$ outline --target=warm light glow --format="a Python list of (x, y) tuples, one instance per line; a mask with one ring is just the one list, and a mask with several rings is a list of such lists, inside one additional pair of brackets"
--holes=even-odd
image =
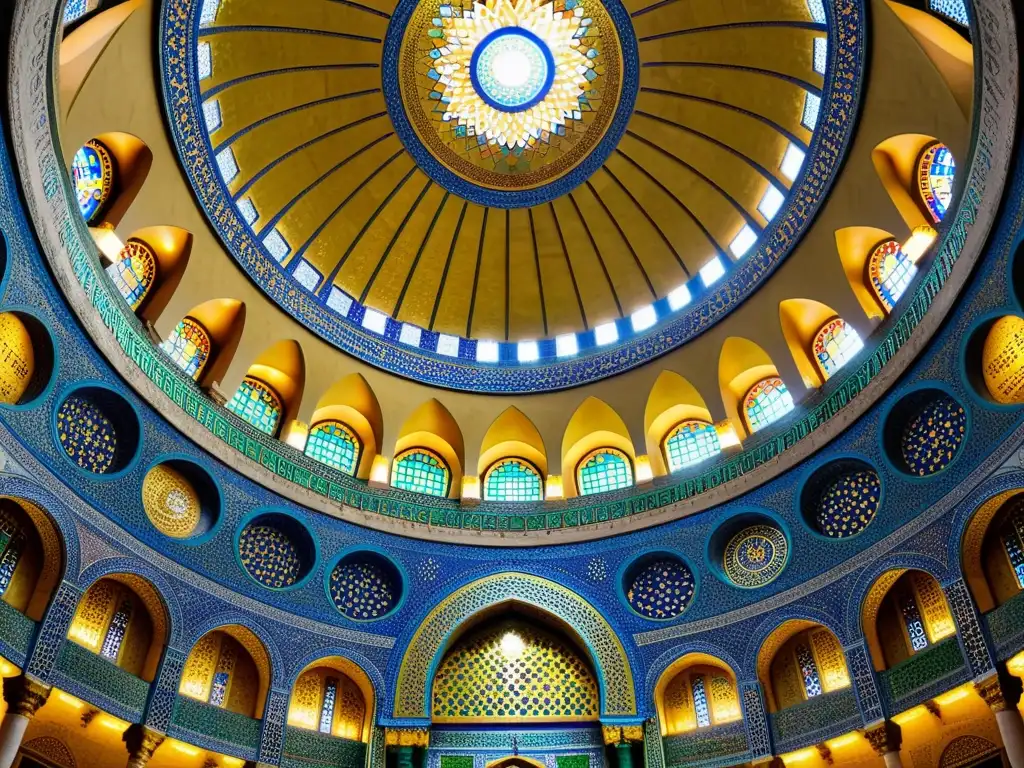
[(129, 727), (129, 723), (126, 722), (109, 714), (103, 713), (96, 719), (102, 727), (123, 732), (125, 730)]
[(76, 621), (69, 631), (69, 638), (78, 642), (87, 648), (94, 651), (98, 651), (99, 635), (98, 630)]
[(381, 486), (387, 487), (389, 479), (390, 469), (390, 461), (387, 456), (380, 455), (376, 455), (372, 463), (369, 478), (370, 484), (378, 484)]
[(962, 699), (968, 696), (971, 690), (967, 684), (958, 688), (952, 690), (935, 698), (935, 702), (941, 706), (946, 706)]
[(201, 750), (188, 744), (172, 739), (168, 739), (170, 746), (177, 751), (188, 756), (194, 757), (200, 754)]
[(636, 482), (638, 484), (653, 480), (653, 473), (650, 461), (649, 456), (645, 455), (638, 455), (635, 460)]
[(476, 476), (464, 476), (462, 479), (462, 490), (461, 499), (478, 500), (481, 498), (480, 485), (480, 479)]
[(741, 442), (734, 426), (731, 420), (727, 419), (720, 422), (715, 425), (719, 440), (720, 448), (723, 450), (730, 448), (741, 446)]
[(818, 755), (817, 750), (812, 747), (801, 750), (781, 756), (782, 761), (787, 765), (805, 761)]
[(525, 649), (525, 644), (522, 638), (515, 631), (508, 631), (502, 637), (500, 643), (501, 652), (507, 659), (515, 659), (520, 657)]
[(84, 706), (84, 702), (77, 698), (62, 691), (58, 693), (58, 699), (63, 703), (75, 709), (82, 709)]
[(220, 765), (223, 768), (241, 768), (245, 764), (242, 759), (229, 756), (221, 756), (220, 761)]
[(11, 677), (16, 676), (20, 672), (19, 668), (5, 659), (0, 658), (0, 677)]
[(934, 242), (937, 236), (936, 230), (929, 226), (922, 226), (914, 229), (911, 236), (905, 244), (901, 246), (901, 250), (911, 261), (915, 263), (924, 255)]
[(124, 247), (123, 243), (111, 227), (106, 226), (102, 227), (94, 227), (90, 228), (90, 232), (97, 247), (110, 263), (117, 263)]
[(304, 451), (308, 437), (309, 429), (309, 425), (297, 420), (291, 420), (284, 428), (283, 439), (285, 443), (299, 451)]
[(209, 698), (209, 691), (205, 681), (198, 678), (192, 678), (183, 680), (179, 689), (179, 693), (204, 702)]
[(288, 725), (313, 730), (317, 730), (319, 724), (317, 714), (312, 709), (293, 705), (288, 714), (287, 720)]
[(954, 635), (956, 630), (952, 617), (947, 613), (945, 617), (934, 619), (930, 622), (927, 628), (931, 642), (935, 643), (944, 638)]
[(853, 744), (861, 740), (861, 735), (855, 732), (852, 732), (829, 741), (825, 744), (831, 749), (839, 749)]
[(496, 55), (492, 65), (492, 72), (496, 80), (504, 86), (512, 88), (523, 85), (533, 74), (532, 59), (520, 50), (504, 50)]
[(545, 498), (549, 500), (562, 499), (564, 495), (562, 476), (558, 475), (548, 475), (546, 482), (546, 489)]
[(1024, 677), (1024, 650), (1007, 661), (1007, 669), (1012, 674), (1019, 677)]
[(928, 710), (923, 706), (917, 706), (893, 717), (892, 720), (897, 724), (901, 726), (916, 719), (921, 716), (928, 713)]

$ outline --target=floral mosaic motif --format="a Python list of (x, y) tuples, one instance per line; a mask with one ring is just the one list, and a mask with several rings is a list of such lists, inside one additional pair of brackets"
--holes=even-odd
[(119, 254), (117, 262), (108, 267), (106, 271), (121, 295), (134, 312), (140, 307), (154, 283), (157, 273), (156, 255), (149, 245), (139, 239), (129, 239)]
[(755, 432), (773, 423), (789, 412), (793, 410), (794, 404), (792, 397), (783, 381), (778, 377), (770, 377), (756, 383), (748, 392), (744, 399), (743, 412), (751, 432)]
[(815, 519), (818, 530), (823, 534), (832, 538), (842, 538), (859, 534), (873, 520), (881, 502), (881, 487), (879, 475), (872, 470), (856, 470), (844, 474), (827, 484), (819, 497)]
[(277, 527), (255, 521), (246, 526), (239, 536), (239, 556), (246, 571), (259, 583), (269, 588), (283, 588), (295, 584), (301, 576), (303, 562), (298, 549), (292, 539)]
[(434, 678), (432, 697), (432, 715), (435, 721), (446, 722), (483, 720), (497, 721), (548, 720), (590, 720), (599, 717), (599, 697), (597, 684), (587, 664), (573, 648), (556, 636), (519, 622), (503, 622), (460, 641), (444, 658)]
[(489, 500), (510, 501), (543, 501), (542, 481), (538, 471), (526, 461), (516, 458), (508, 458), (500, 461), (488, 470), (484, 483), (484, 498)]
[(211, 341), (208, 333), (201, 323), (190, 317), (185, 317), (178, 324), (167, 339), (160, 344), (160, 349), (167, 354), (178, 367), (194, 380), (198, 380), (202, 373), (211, 353)]
[(943, 395), (925, 404), (905, 425), (900, 438), (900, 448), (906, 467), (912, 474), (923, 477), (936, 473), (946, 468), (954, 459), (966, 435), (967, 416), (963, 407), (951, 397)]
[(77, 151), (72, 161), (72, 179), (81, 214), (88, 224), (96, 223), (104, 207), (110, 199), (114, 182), (114, 171), (112, 155), (105, 145), (95, 140), (90, 140)]
[(310, 429), (305, 448), (305, 455), (350, 475), (355, 474), (362, 445), (353, 430), (340, 421), (329, 420), (317, 423)]
[(385, 567), (370, 561), (350, 560), (345, 558), (332, 571), (329, 581), (329, 591), (336, 608), (348, 618), (361, 621), (377, 619), (386, 616), (395, 606), (399, 593), (399, 586), (395, 582), (393, 576)]
[(633, 483), (632, 467), (629, 458), (622, 452), (612, 448), (600, 448), (587, 456), (579, 463), (577, 471), (577, 482), (579, 495), (583, 496), (630, 487)]
[(57, 411), (56, 422), (58, 440), (66, 455), (79, 467), (87, 471), (98, 474), (108, 473), (113, 469), (118, 447), (117, 436), (113, 423), (99, 407), (83, 394), (73, 393), (66, 398)]
[(940, 222), (944, 218), (952, 199), (956, 163), (951, 152), (945, 144), (937, 143), (926, 148), (922, 154), (918, 164), (918, 184), (920, 196), (935, 223)]
[(766, 525), (755, 525), (743, 529), (733, 536), (725, 547), (724, 558), (724, 569), (727, 576), (737, 586), (753, 588), (766, 585), (775, 579), (785, 567), (788, 557), (788, 543), (783, 532), (774, 526)]
[(602, 557), (595, 556), (588, 561), (586, 567), (586, 575), (589, 580), (593, 582), (602, 582), (607, 576), (607, 563)]
[(276, 435), (283, 411), (283, 404), (281, 398), (273, 388), (259, 379), (249, 376), (245, 376), (231, 399), (226, 405), (227, 409), (264, 433), (270, 435)]
[(712, 457), (722, 451), (717, 431), (713, 424), (697, 420), (688, 420), (679, 424), (669, 433), (664, 442), (664, 449), (670, 472), (674, 472)]
[(868, 262), (868, 281), (886, 312), (891, 312), (911, 283), (917, 273), (917, 268), (911, 259), (903, 252), (899, 243), (895, 240), (887, 240), (874, 248)]
[(641, 568), (633, 577), (626, 593), (627, 600), (633, 610), (645, 617), (653, 619), (669, 619), (681, 615), (689, 605), (694, 595), (695, 583), (692, 572), (685, 564), (677, 560), (665, 558), (651, 563)]
[(816, 361), (826, 380), (835, 374), (854, 356), (863, 349), (863, 342), (858, 333), (841, 318), (834, 318), (826, 323), (816, 334), (813, 345), (813, 351)]
[(142, 492), (143, 507), (151, 523), (162, 533), (173, 538), (182, 538), (190, 536), (199, 524), (201, 515), (201, 504), (199, 496), (186, 477), (168, 465), (156, 465), (149, 471), (143, 481)]

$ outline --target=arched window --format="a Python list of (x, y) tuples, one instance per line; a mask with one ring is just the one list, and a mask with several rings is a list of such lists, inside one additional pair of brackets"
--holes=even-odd
[(698, 420), (686, 420), (674, 427), (664, 440), (663, 449), (670, 473), (700, 462), (719, 453), (721, 448), (717, 431), (713, 424)]
[(92, 585), (81, 598), (68, 633), (68, 638), (138, 677), (142, 674), (147, 657), (150, 653), (154, 630), (152, 620), (144, 604), (134, 591), (121, 583), (110, 578), (103, 578)]
[(6, 508), (0, 507), (0, 595), (3, 595), (11, 584), (21, 556), (25, 542), (25, 537), (21, 527), (16, 519)]
[(300, 675), (294, 686), (287, 719), (289, 725), (343, 738), (362, 740), (366, 709), (366, 703), (357, 683), (333, 667), (319, 666)]
[(886, 595), (878, 620), (878, 631), (886, 666), (891, 667), (947, 637), (955, 633), (955, 626), (942, 590), (934, 578), (923, 572), (912, 571), (900, 577)]
[(310, 430), (305, 448), (305, 455), (350, 475), (355, 475), (361, 450), (361, 443), (355, 432), (342, 422), (334, 420), (326, 420), (314, 424)]
[(938, 223), (944, 218), (952, 197), (956, 165), (954, 158), (947, 146), (941, 143), (934, 143), (924, 149), (918, 162), (918, 189), (921, 199), (934, 222)]
[(527, 461), (517, 458), (507, 458), (497, 461), (487, 472), (484, 483), (484, 498), (488, 500), (509, 501), (543, 501), (542, 481), (538, 470)]
[(781, 378), (774, 376), (759, 381), (753, 385), (744, 398), (743, 412), (751, 433), (755, 432), (779, 419), (793, 409), (794, 405), (792, 397)]
[(813, 344), (813, 351), (815, 359), (823, 375), (826, 380), (832, 376), (863, 348), (863, 343), (857, 332), (842, 319), (837, 317), (830, 320), (823, 325), (816, 335)]
[(252, 655), (236, 638), (219, 629), (206, 634), (195, 644), (186, 662), (179, 686), (179, 693), (214, 706), (255, 718), (261, 682), (259, 672)]
[(849, 674), (842, 648), (835, 636), (828, 630), (820, 627), (802, 631), (785, 643), (776, 654), (770, 665), (771, 685), (777, 709), (781, 710), (818, 696), (851, 686)]
[(260, 431), (272, 436), (276, 435), (283, 410), (282, 399), (274, 389), (258, 378), (246, 376), (227, 405), (227, 409), (234, 413)]
[(133, 311), (139, 309), (156, 280), (157, 264), (155, 253), (145, 242), (137, 239), (129, 239), (120, 253), (117, 262), (107, 267), (106, 271), (122, 296)]
[(194, 380), (199, 379), (209, 358), (211, 350), (210, 336), (202, 324), (193, 318), (187, 316), (181, 320), (166, 341), (161, 343), (160, 348), (188, 375)]
[(867, 280), (885, 311), (890, 312), (909, 286), (918, 271), (915, 264), (902, 250), (900, 244), (894, 240), (887, 240), (875, 247), (868, 261), (867, 268)]
[(392, 485), (396, 488), (444, 498), (449, 494), (450, 472), (448, 466), (439, 456), (423, 448), (414, 448), (402, 454), (395, 459), (392, 477)]
[(665, 687), (663, 698), (663, 724), (668, 734), (672, 735), (710, 726), (723, 724), (740, 719), (741, 713), (736, 686), (722, 669), (710, 665), (701, 664), (685, 668), (673, 677)]
[(1000, 529), (1000, 537), (1005, 552), (1019, 589), (1024, 589), (1024, 505), (1017, 504)]
[(626, 488), (633, 485), (633, 476), (631, 462), (625, 454), (613, 448), (606, 447), (597, 449), (586, 455), (577, 468), (577, 484), (579, 495), (583, 496)]
[(106, 146), (94, 139), (87, 142), (76, 153), (72, 162), (72, 176), (80, 211), (87, 223), (91, 225), (98, 221), (105, 206), (110, 200), (114, 184), (114, 167), (112, 155)]

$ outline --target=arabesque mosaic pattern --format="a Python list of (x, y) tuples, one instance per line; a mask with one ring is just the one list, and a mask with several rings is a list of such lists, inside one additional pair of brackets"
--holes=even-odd
[(277, 527), (261, 523), (257, 520), (245, 527), (239, 535), (238, 546), (239, 558), (246, 571), (257, 581), (269, 588), (282, 588), (290, 586), (297, 582), (301, 576), (303, 561), (296, 545), (288, 535)]
[(941, 471), (955, 458), (966, 435), (967, 416), (963, 407), (950, 396), (941, 396), (925, 404), (907, 423), (902, 432), (900, 445), (902, 456), (911, 474), (923, 477)]
[(395, 583), (390, 573), (375, 562), (344, 558), (331, 572), (328, 586), (331, 598), (338, 610), (349, 619), (364, 621), (382, 618), (392, 611), (398, 600), (400, 585)]
[(61, 447), (69, 458), (79, 467), (92, 473), (101, 474), (111, 471), (118, 451), (117, 437), (113, 423), (102, 410), (86, 394), (72, 392), (57, 409), (56, 420), (57, 436)]
[(777, 578), (787, 563), (789, 551), (788, 543), (784, 533), (776, 527), (768, 525), (754, 525), (740, 531), (733, 536), (725, 547), (724, 556), (724, 570), (729, 579), (738, 586), (751, 588), (764, 586)]
[(190, 536), (199, 524), (201, 512), (201, 504), (199, 496), (188, 480), (178, 471), (167, 465), (156, 465), (145, 475), (142, 488), (142, 503), (147, 516), (157, 530), (164, 534), (173, 538), (184, 538)]
[(626, 598), (633, 610), (646, 618), (657, 619), (669, 619), (681, 615), (687, 608), (694, 595), (695, 581), (692, 573), (688, 567), (679, 560), (664, 558), (651, 563), (643, 567), (633, 576), (626, 593)]
[(881, 484), (878, 474), (872, 470), (858, 470), (845, 473), (826, 485), (819, 498), (815, 521), (820, 532), (832, 538), (841, 538), (858, 534), (873, 520), (881, 502)]

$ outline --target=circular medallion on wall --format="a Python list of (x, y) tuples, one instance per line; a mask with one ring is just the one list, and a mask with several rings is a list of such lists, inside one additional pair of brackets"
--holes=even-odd
[(337, 610), (343, 615), (355, 621), (370, 621), (383, 618), (393, 612), (400, 601), (403, 590), (403, 579), (396, 565), (386, 557), (373, 551), (356, 551), (343, 556), (331, 571), (327, 586), (329, 595)]
[(137, 456), (140, 445), (140, 425), (135, 411), (122, 396), (102, 386), (82, 386), (74, 389), (65, 395), (56, 411), (53, 424), (55, 438), (67, 459), (82, 470), (94, 475), (117, 475), (127, 470)]
[(237, 542), (239, 559), (246, 572), (261, 585), (273, 589), (281, 589), (299, 586), (310, 573), (316, 559), (316, 547), (309, 532), (295, 519), (280, 513), (264, 513), (252, 518), (239, 532)]
[(788, 560), (788, 544), (785, 534), (773, 525), (759, 524), (744, 528), (735, 534), (727, 543), (724, 550), (723, 565), (726, 576), (737, 586), (748, 588), (760, 587), (768, 584), (780, 575)]
[(151, 524), (164, 535), (177, 539), (187, 539), (196, 537), (208, 532), (219, 518), (220, 494), (211, 477), (199, 466), (189, 461), (178, 459), (168, 459), (150, 468), (142, 483), (142, 500), (143, 508)]
[(847, 538), (859, 534), (872, 522), (881, 504), (881, 480), (876, 470), (864, 461), (853, 459), (837, 459), (815, 470), (803, 487), (800, 500), (802, 515), (811, 529), (829, 538)]
[(54, 352), (52, 336), (44, 324), (31, 313), (15, 310), (0, 313), (0, 404), (15, 406), (27, 405), (38, 399), (47, 388), (54, 374)]
[(883, 430), (883, 440), (886, 452), (893, 464), (902, 471), (915, 477), (926, 477), (946, 469), (955, 459), (965, 440), (968, 426), (968, 417), (963, 405), (948, 393), (938, 389), (927, 388), (914, 391), (904, 396), (892, 409), (888, 415)]
[(668, 620), (679, 616), (687, 609), (695, 594), (695, 580), (691, 569), (678, 557), (669, 553), (653, 553), (637, 559), (625, 570), (622, 585), (627, 602), (634, 612), (645, 618), (657, 620)]

